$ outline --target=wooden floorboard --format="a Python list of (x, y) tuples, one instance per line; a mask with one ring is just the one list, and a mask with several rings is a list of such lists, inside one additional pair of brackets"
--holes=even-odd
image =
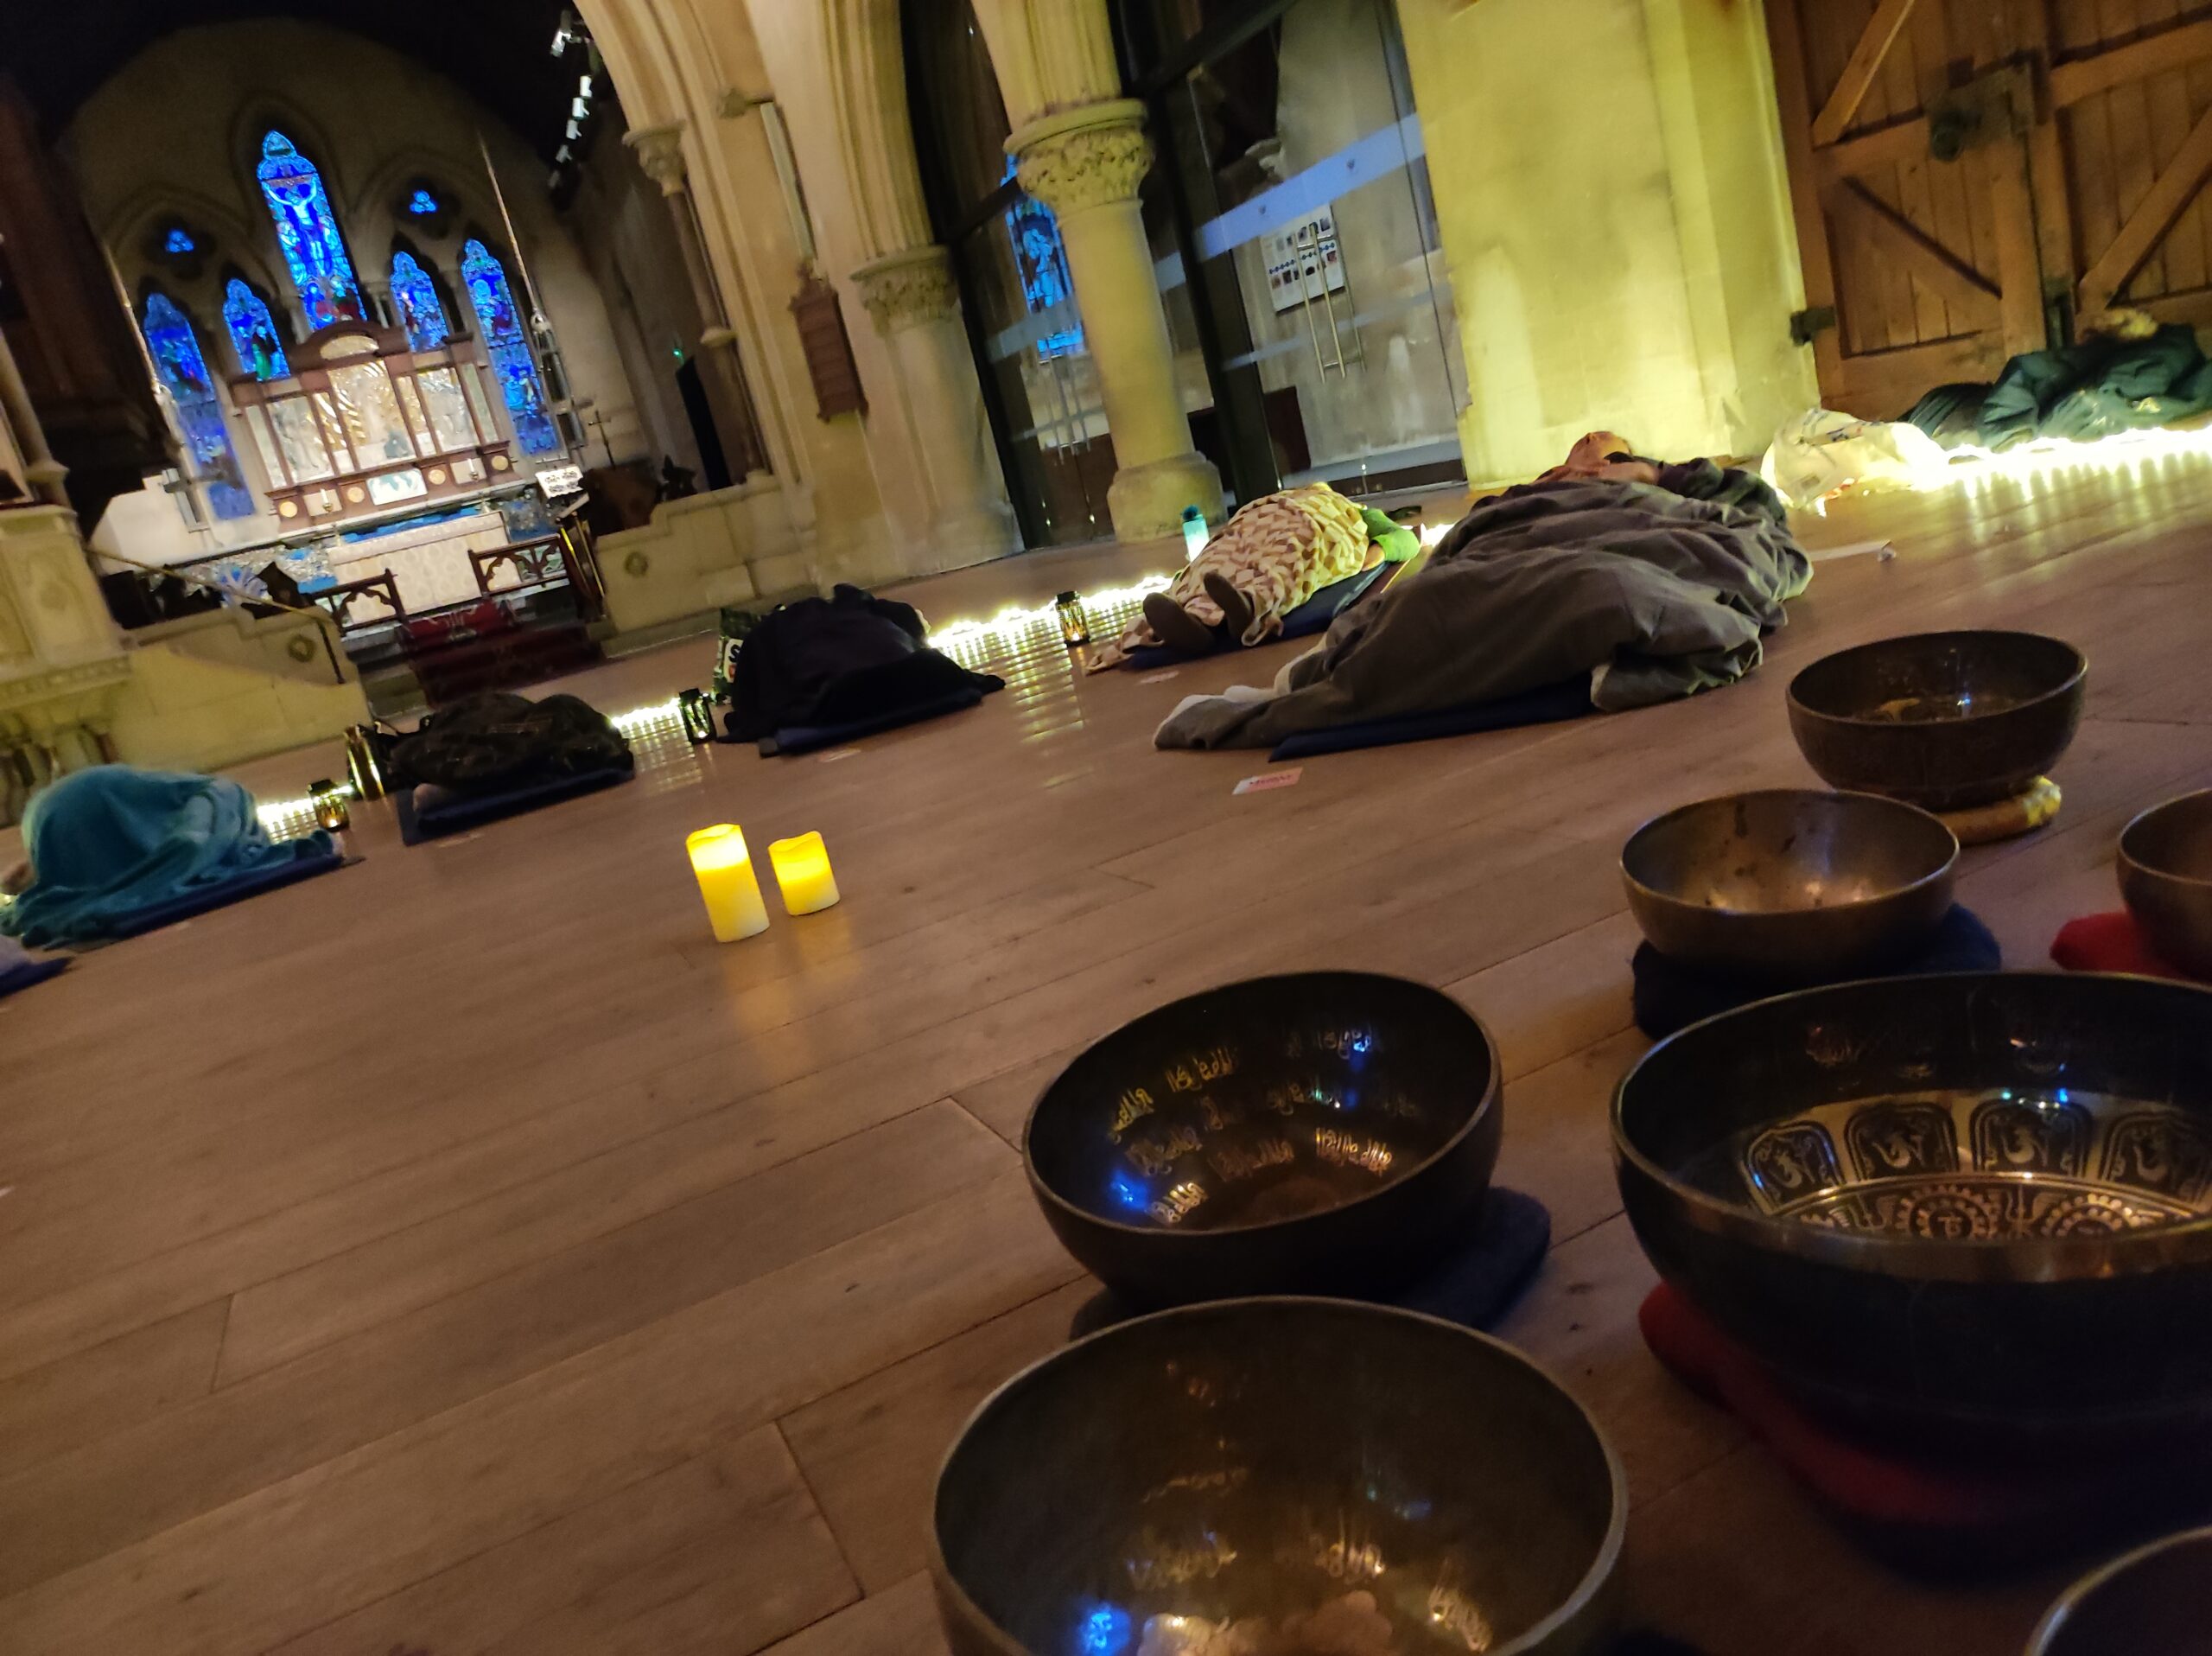
[[(1158, 1002), (1240, 975), (1323, 965), (1388, 971), (1442, 987), (1483, 1016), (1501, 1049), (1507, 1127), (1498, 1178), (1550, 1207), (1554, 1252), (1503, 1328), (1588, 1401), (1618, 1446), (1631, 1483), (1629, 1614), (1719, 1656), (2012, 1656), (2052, 1583), (1936, 1588), (1870, 1563), (1729, 1420), (1665, 1378), (1633, 1321), (1653, 1277), (1618, 1209), (1605, 1123), (1611, 1087), (1637, 1055), (1618, 846), (1637, 822), (1705, 793), (1810, 782), (1786, 727), (1789, 676), (1824, 652), (1890, 634), (1954, 626), (2027, 626), (2069, 636), (2092, 657), (2088, 719), (2058, 774), (2067, 804), (2050, 829), (1966, 856), (1960, 888), (2019, 965), (2038, 965), (2064, 919), (2113, 904), (2113, 845), (2133, 811), (2212, 777), (2212, 465), (2170, 462), (2134, 472), (1851, 501), (1799, 526), (1815, 547), (1887, 536), (1901, 555), (1825, 563), (1755, 677), (1730, 690), (1634, 714), (1306, 761), (1296, 787), (1238, 798), (1262, 754), (1159, 755), (1149, 733), (1179, 696), (1269, 677), (1284, 651), (1186, 665), (1171, 682), (1082, 677), (1041, 637), (1002, 653), (1010, 690), (975, 711), (830, 755), (777, 761), (648, 730), (637, 782), (445, 844), (403, 848), (385, 806), (356, 812), (359, 867), (81, 959), (64, 978), (0, 1005), (0, 1651), (48, 1656), (460, 1656), (466, 1653), (940, 1656), (922, 1547), (929, 1478), (962, 1417), (1001, 1379), (1056, 1345), (1090, 1287), (1034, 1212), (1015, 1148), (1034, 1098), (1075, 1052)], [(844, 904), (727, 949), (708, 938), (680, 846), (687, 830), (739, 820), (753, 842), (818, 828), (836, 857)], [(702, 641), (599, 666), (567, 686), (619, 711), (704, 677)], [(1020, 563), (933, 586), (929, 602), (987, 611), (1035, 574)], [(242, 767), (251, 785), (287, 793), (335, 767), (327, 748)]]

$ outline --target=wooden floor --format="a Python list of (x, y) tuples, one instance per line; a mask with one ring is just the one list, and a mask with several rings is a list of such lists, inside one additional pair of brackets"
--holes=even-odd
[[(433, 847), (403, 849), (383, 806), (359, 812), (359, 867), (105, 952), (0, 1009), (0, 1651), (32, 1656), (284, 1652), (286, 1656), (936, 1653), (920, 1525), (928, 1480), (958, 1420), (994, 1383), (1058, 1342), (1087, 1287), (1033, 1211), (1010, 1140), (1039, 1085), (1073, 1049), (1160, 1000), (1263, 968), (1376, 968), (1441, 985), (1489, 1021), (1509, 1065), (1503, 1179), (1550, 1205), (1554, 1253), (1502, 1334), (1551, 1365), (1598, 1413), (1625, 1461), (1636, 1502), (1626, 1570), (1631, 1618), (1719, 1653), (2012, 1655), (2056, 1584), (2050, 1576), (1967, 1591), (1919, 1586), (1869, 1564), (1822, 1523), (1762, 1450), (1654, 1366), (1632, 1321), (1652, 1277), (1618, 1211), (1604, 1123), (1607, 1090), (1634, 1056), (1617, 848), (1639, 819), (1718, 790), (1808, 781), (1783, 719), (1788, 676), (1818, 653), (1888, 633), (1993, 622), (2063, 634), (2092, 656), (2090, 717), (2059, 773), (2067, 804), (2053, 831), (1968, 856), (1963, 889), (2020, 965), (2037, 965), (2065, 917), (2112, 905), (2115, 831), (2142, 805), (2212, 779), (2212, 467), (1862, 503), (1805, 531), (1815, 545), (1894, 535), (1903, 555), (1828, 563), (1751, 681), (1637, 715), (1309, 761), (1297, 787), (1235, 798), (1262, 755), (1155, 754), (1147, 733), (1181, 694), (1272, 672), (1280, 651), (1147, 684), (1128, 673), (1078, 682), (1058, 647), (1032, 648), (984, 710), (831, 755), (774, 761), (651, 733), (639, 783)], [(727, 818), (767, 839), (819, 828), (834, 850), (845, 904), (728, 949), (709, 941), (680, 846), (687, 829)], [(613, 710), (704, 678), (704, 644), (603, 667), (578, 686)], [(257, 785), (295, 789), (330, 764), (316, 752), (252, 767)]]

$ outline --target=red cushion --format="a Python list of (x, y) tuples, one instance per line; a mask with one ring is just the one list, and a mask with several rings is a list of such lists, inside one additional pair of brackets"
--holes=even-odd
[(2131, 914), (2124, 910), (2078, 918), (2063, 926), (2050, 950), (2055, 962), (2067, 970), (2134, 973), (2190, 981), (2196, 980), (2153, 952)]

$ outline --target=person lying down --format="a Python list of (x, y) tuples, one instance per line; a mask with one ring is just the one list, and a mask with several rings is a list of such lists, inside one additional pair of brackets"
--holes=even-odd
[(1806, 589), (1812, 566), (1790, 534), (1783, 503), (1757, 475), (1703, 460), (1669, 464), (1635, 456), (1615, 434), (1586, 436), (1566, 462), (1538, 481), (1478, 501), (1416, 568), (1337, 618), (1319, 646), (1287, 664), (1270, 689), (1186, 698), (1154, 735), (1160, 748), (1270, 747), (1294, 735), (1403, 716), (1447, 712), (1582, 678), (1599, 711), (1633, 709), (1737, 680), (1760, 665), (1762, 634), (1784, 623), (1784, 604)]
[(1281, 633), (1285, 617), (1322, 589), (1382, 563), (1403, 561), (1419, 550), (1418, 537), (1379, 512), (1360, 507), (1324, 483), (1313, 483), (1263, 496), (1241, 508), (1181, 571), (1166, 591), (1147, 596), (1141, 614), (1116, 642), (1095, 653), (1086, 666), (1092, 672), (1119, 666), (1136, 649), (1166, 646), (1189, 654), (1206, 654), (1219, 647), (1224, 634), (1246, 647), (1265, 643)]

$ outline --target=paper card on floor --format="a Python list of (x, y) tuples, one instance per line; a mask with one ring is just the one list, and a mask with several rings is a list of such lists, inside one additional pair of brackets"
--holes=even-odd
[(1895, 558), (1896, 551), (1891, 542), (1885, 538), (1853, 543), (1840, 546), (1810, 551), (1808, 555), (1812, 562), (1818, 563), (1869, 554), (1876, 555), (1880, 561), (1886, 562)]
[(1154, 672), (1140, 678), (1139, 683), (1144, 685), (1153, 685), (1166, 682), (1173, 679), (1178, 676), (1179, 670), (1172, 668)]
[(1294, 767), (1289, 769), (1245, 778), (1232, 789), (1235, 795), (1243, 795), (1297, 786), (1302, 776), (1302, 767)]
[(831, 750), (820, 755), (820, 763), (830, 763), (840, 761), (857, 755), (861, 750), (855, 747), (847, 747)]

